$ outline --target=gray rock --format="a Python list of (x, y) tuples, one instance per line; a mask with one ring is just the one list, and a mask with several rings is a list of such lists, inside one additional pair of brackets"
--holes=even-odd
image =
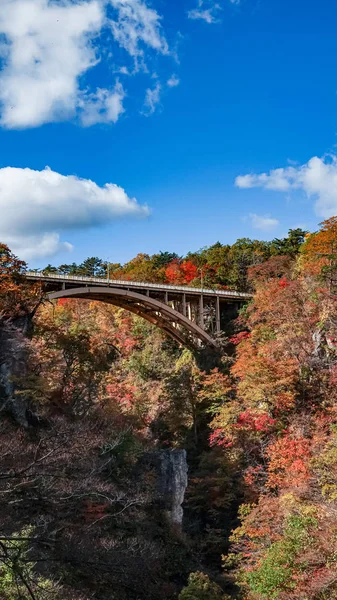
[(21, 392), (17, 385), (17, 381), (27, 374), (27, 341), (25, 335), (26, 331), (23, 326), (27, 327), (27, 319), (18, 327), (7, 321), (0, 318), (0, 410), (7, 409), (12, 415), (18, 424), (25, 428), (29, 427), (26, 415), (27, 403)]
[(181, 526), (183, 518), (183, 510), (182, 506), (188, 482), (187, 474), (188, 468), (186, 457), (186, 451), (178, 449), (149, 452), (142, 457), (142, 467), (149, 468), (155, 473), (155, 494), (157, 502), (161, 505), (170, 524), (177, 526)]

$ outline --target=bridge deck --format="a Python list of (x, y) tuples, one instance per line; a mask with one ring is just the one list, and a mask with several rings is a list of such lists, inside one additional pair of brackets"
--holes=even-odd
[(198, 288), (187, 286), (180, 286), (165, 284), (141, 282), (109, 279), (92, 277), (85, 277), (69, 275), (60, 275), (52, 274), (48, 275), (37, 272), (26, 272), (27, 279), (37, 281), (54, 282), (81, 285), (92, 285), (111, 287), (145, 289), (156, 291), (182, 293), (190, 295), (202, 295), (223, 298), (221, 299), (243, 300), (247, 300), (251, 298), (250, 294), (238, 292), (234, 290), (220, 290), (204, 288)]

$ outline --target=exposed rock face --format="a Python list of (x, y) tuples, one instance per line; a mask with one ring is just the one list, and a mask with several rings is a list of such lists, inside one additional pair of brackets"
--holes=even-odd
[(186, 458), (186, 450), (164, 450), (159, 453), (160, 469), (160, 476), (158, 482), (160, 493), (164, 501), (165, 507), (167, 512), (168, 520), (174, 524), (181, 525), (183, 517), (183, 510), (182, 506), (188, 481), (187, 477), (188, 469)]
[(28, 318), (19, 323), (13, 324), (0, 319), (0, 410), (8, 410), (19, 425), (27, 428), (29, 424), (27, 420), (27, 404), (19, 390), (16, 382), (26, 374), (27, 368), (27, 341), (25, 336), (30, 325)]
[(156, 481), (155, 483), (157, 500), (164, 510), (168, 521), (173, 525), (177, 526), (181, 526), (183, 517), (183, 510), (182, 506), (188, 481), (187, 475), (188, 471), (188, 467), (186, 459), (186, 450), (173, 449), (147, 453), (142, 459), (142, 463), (152, 470), (155, 474)]

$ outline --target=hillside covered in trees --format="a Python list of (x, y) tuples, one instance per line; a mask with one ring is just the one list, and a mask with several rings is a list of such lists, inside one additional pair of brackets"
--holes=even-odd
[(289, 230), (288, 238), (281, 239), (275, 239), (271, 242), (266, 242), (244, 238), (238, 240), (232, 246), (224, 245), (219, 242), (208, 248), (204, 248), (197, 252), (190, 252), (184, 257), (180, 257), (174, 252), (162, 252), (150, 256), (146, 254), (139, 254), (134, 258), (124, 265), (108, 262), (96, 257), (87, 258), (82, 264), (62, 264), (58, 268), (49, 264), (42, 271), (48, 273), (94, 277), (108, 277), (112, 279), (165, 283), (176, 285), (190, 285), (198, 287), (202, 286), (217, 289), (235, 289), (239, 291), (247, 291), (252, 288), (248, 275), (248, 268), (254, 265), (259, 264), (274, 256), (286, 255), (292, 258), (296, 256), (305, 237), (306, 232), (300, 229)]
[[(0, 550), (0, 598), (6, 600), (270, 600), (337, 600), (337, 315), (337, 216), (322, 223), (316, 234), (292, 229), (286, 239), (264, 242), (241, 239), (231, 246), (218, 243), (182, 258), (166, 251), (151, 257), (142, 253), (125, 265), (106, 264), (99, 258), (89, 258), (80, 265), (47, 266), (43, 271), (122, 279), (165, 282), (253, 292), (252, 301), (241, 310), (220, 350), (216, 366), (204, 371), (196, 357), (145, 321), (118, 308), (103, 303), (65, 299), (50, 303), (39, 286), (25, 281), (26, 266), (4, 244), (0, 245)], [(189, 472), (181, 525), (168, 520), (165, 498), (158, 496), (155, 460), (173, 451), (186, 451)]]

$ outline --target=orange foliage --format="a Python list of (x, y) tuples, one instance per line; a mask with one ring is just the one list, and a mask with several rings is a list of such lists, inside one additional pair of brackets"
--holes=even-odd
[(258, 407), (261, 402), (265, 402), (269, 407), (291, 409), (295, 401), (295, 385), (298, 378), (298, 365), (293, 357), (287, 356), (281, 352), (281, 349), (277, 343), (273, 341), (257, 346), (250, 337), (239, 344), (238, 349), (237, 359), (232, 369), (232, 374), (240, 380), (238, 384), (238, 392), (239, 396), (246, 400), (251, 407)]
[(300, 487), (307, 483), (310, 476), (309, 468), (310, 452), (310, 444), (308, 438), (294, 438), (286, 434), (283, 438), (276, 440), (268, 449), (268, 460), (269, 458), (267, 488), (273, 488), (278, 487), (287, 488)]
[(26, 267), (26, 263), (18, 259), (5, 244), (0, 243), (0, 312), (7, 317), (16, 318), (27, 314), (33, 310), (34, 306), (39, 303), (39, 298), (41, 295), (39, 285), (32, 285), (25, 282), (24, 274)]
[(320, 223), (320, 232), (309, 235), (303, 247), (304, 264), (306, 272), (315, 275), (325, 272), (330, 283), (336, 280), (337, 241), (337, 217), (335, 216)]

